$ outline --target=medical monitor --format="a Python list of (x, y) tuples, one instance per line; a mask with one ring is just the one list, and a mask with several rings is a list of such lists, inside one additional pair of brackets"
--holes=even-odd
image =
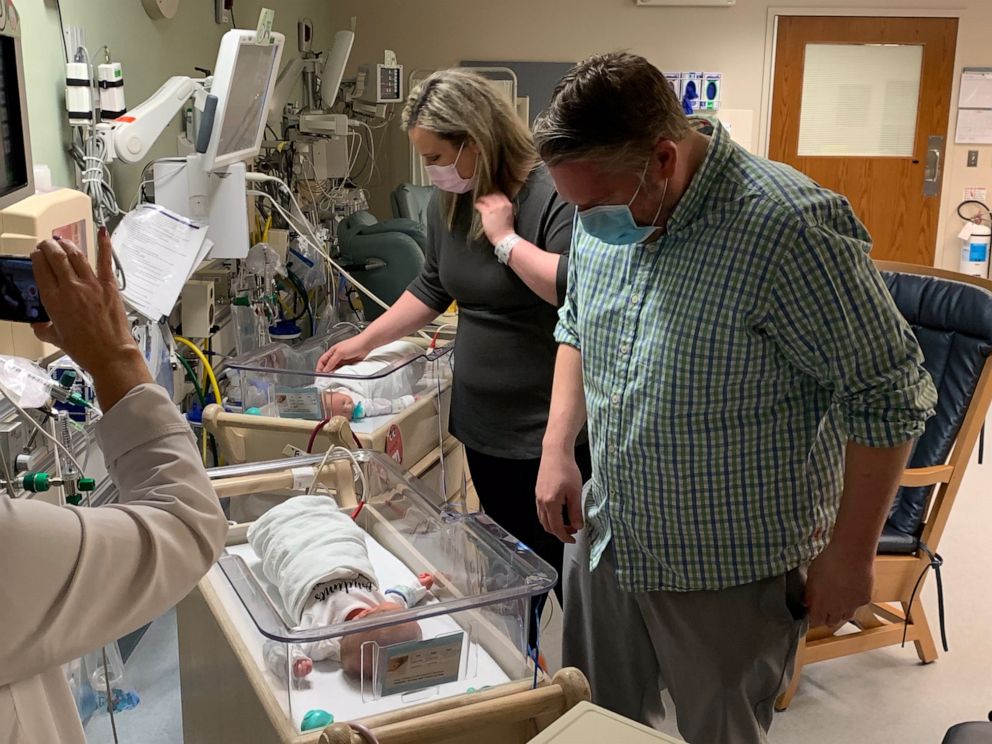
[[(221, 42), (209, 95), (215, 101), (209, 140), (203, 153), (205, 169), (213, 170), (257, 156), (263, 139), (270, 101), (278, 72), (284, 43), (284, 35), (273, 32), (266, 41), (256, 41), (256, 31), (232, 30), (225, 34)], [(208, 100), (208, 107), (214, 105)]]
[(325, 107), (330, 109), (334, 104), (344, 76), (346, 67), (356, 35), (351, 31), (343, 30), (336, 33), (332, 47), (327, 56), (327, 60), (324, 67), (321, 82), (321, 98)]
[(26, 93), (19, 23), (16, 12), (10, 4), (4, 3), (0, 9), (0, 210), (34, 194), (33, 172), (26, 100)]

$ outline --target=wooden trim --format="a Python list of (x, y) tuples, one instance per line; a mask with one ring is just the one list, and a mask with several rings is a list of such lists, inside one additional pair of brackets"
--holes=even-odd
[[(490, 742), (494, 732), (515, 724), (528, 724), (531, 731), (525, 736), (528, 740), (580, 702), (591, 700), (591, 693), (585, 677), (577, 669), (567, 668), (556, 673), (551, 684), (534, 690), (528, 687), (510, 692), (510, 685), (501, 695), (480, 693), (437, 701), (433, 710), (419, 705), (420, 716), (412, 718), (403, 711), (363, 720), (382, 744), (419, 744), (425, 741), (437, 742), (478, 740), (480, 736)], [(344, 724), (333, 724), (322, 731), (320, 744), (365, 744), (365, 738)], [(374, 721), (391, 716), (390, 722)]]
[[(951, 18), (962, 18), (967, 9), (903, 8), (815, 7), (796, 7), (770, 6), (767, 10), (762, 75), (762, 87), (758, 115), (758, 129), (755, 149), (760, 156), (767, 157), (770, 142), (775, 60), (777, 44), (777, 19), (781, 16), (876, 17)], [(952, 103), (947, 131), (952, 131), (956, 109), (952, 102), (957, 101), (959, 76), (955, 75), (951, 96)], [(945, 192), (950, 170), (945, 167), (941, 187), (941, 193)], [(959, 60), (960, 34), (955, 50), (955, 71)], [(938, 225), (938, 238), (942, 233), (944, 214)], [(949, 142), (947, 149), (955, 145)]]
[(875, 260), (874, 264), (879, 271), (927, 276), (931, 276), (972, 285), (992, 292), (992, 280), (964, 274), (940, 268), (895, 261)]
[(904, 623), (906, 620), (905, 613), (902, 609), (895, 607), (888, 603), (872, 603), (870, 606), (873, 613), (882, 618), (892, 623)]
[[(803, 661), (804, 665), (841, 657), (900, 643), (904, 632), (904, 624), (887, 624), (880, 627), (845, 635), (837, 635), (807, 642), (804, 652)], [(919, 630), (911, 623), (906, 636), (907, 640), (915, 641)]]
[(906, 468), (900, 481), (900, 486), (911, 487), (929, 486), (949, 482), (954, 472), (955, 468), (950, 465), (935, 466), (918, 468)]

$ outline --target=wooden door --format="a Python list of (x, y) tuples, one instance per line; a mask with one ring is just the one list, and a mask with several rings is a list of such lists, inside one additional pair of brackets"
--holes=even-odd
[(935, 252), (958, 19), (940, 18), (778, 17), (769, 157), (790, 164), (824, 186), (845, 195), (874, 238), (873, 258), (933, 265)]

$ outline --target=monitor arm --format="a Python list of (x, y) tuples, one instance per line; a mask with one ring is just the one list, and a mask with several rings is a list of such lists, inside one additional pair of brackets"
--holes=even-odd
[(175, 76), (166, 81), (152, 96), (125, 115), (110, 123), (97, 126), (107, 145), (105, 159), (109, 162), (118, 159), (128, 163), (140, 163), (145, 159), (153, 145), (186, 104), (190, 97), (195, 97), (197, 107), (202, 109), (211, 79), (198, 79), (182, 76)]

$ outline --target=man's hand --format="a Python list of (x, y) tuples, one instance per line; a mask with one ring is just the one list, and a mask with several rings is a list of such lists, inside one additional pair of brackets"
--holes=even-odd
[(37, 337), (62, 349), (93, 376), (97, 394), (103, 409), (108, 410), (135, 386), (153, 381), (138, 347), (132, 336), (113, 268), (111, 240), (105, 229), (101, 228), (98, 238), (98, 268), (95, 274), (84, 253), (69, 241), (44, 240), (31, 254), (34, 274), (43, 304), (52, 322), (32, 326)]
[(857, 555), (832, 542), (810, 565), (807, 577), (805, 599), (811, 627), (822, 626), (836, 628), (850, 620), (857, 609), (870, 601), (873, 581), (874, 552), (867, 555)]
[(494, 246), (514, 232), (514, 221), (513, 204), (504, 194), (497, 192), (482, 197), (477, 200), (475, 207), (479, 213), (484, 231), (488, 240)]
[[(574, 543), (574, 534), (583, 528), (582, 497), (582, 478), (580, 470), (575, 460), (574, 453), (560, 452), (545, 450), (541, 460), (536, 487), (536, 497), (538, 517), (545, 530), (559, 538), (563, 543)], [(568, 515), (569, 525), (564, 525), (563, 510)]]

